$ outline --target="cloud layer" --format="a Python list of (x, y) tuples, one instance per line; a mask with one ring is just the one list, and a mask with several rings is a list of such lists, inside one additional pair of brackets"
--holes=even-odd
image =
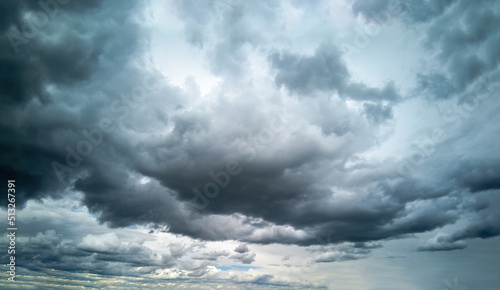
[[(217, 271), (216, 262), (226, 259), (239, 264), (253, 264), (258, 256), (252, 245), (311, 246), (313, 264), (363, 259), (386, 241), (444, 229), (452, 229), (421, 242), (419, 252), (463, 250), (470, 240), (500, 236), (498, 194), (500, 182), (498, 123), (499, 53), (499, 3), (492, 1), (385, 1), (348, 1), (345, 19), (331, 20), (340, 8), (321, 1), (309, 4), (230, 1), (185, 1), (177, 3), (141, 3), (129, 1), (40, 1), (7, 1), (0, 4), (0, 87), (1, 109), (0, 170), (2, 177), (18, 180), (17, 197), (19, 208), (33, 200), (67, 199), (77, 191), (83, 206), (108, 228), (145, 227), (153, 234), (168, 233), (201, 242), (237, 241), (238, 247), (196, 252), (177, 273), (181, 258), (193, 248), (164, 252), (152, 249), (143, 241), (124, 242), (116, 233), (88, 233), (73, 239), (54, 227), (23, 238), (29, 246), (23, 255), (36, 257), (27, 269), (76, 270), (108, 275), (209, 276)], [(413, 77), (367, 78), (361, 74), (377, 66), (382, 75), (384, 58), (398, 55), (391, 46), (381, 49), (377, 37), (395, 39), (391, 32), (415, 30), (416, 39), (404, 45), (425, 55), (416, 67), (405, 68)], [(258, 275), (241, 279), (263, 284), (281, 283), (277, 276)], [(190, 68), (187, 77), (178, 84), (175, 63), (177, 57)], [(343, 50), (353, 37), (364, 37), (366, 45), (355, 47), (358, 55)], [(158, 6), (172, 17), (167, 20), (154, 15)], [(189, 50), (189, 58), (182, 58), (183, 50)]]

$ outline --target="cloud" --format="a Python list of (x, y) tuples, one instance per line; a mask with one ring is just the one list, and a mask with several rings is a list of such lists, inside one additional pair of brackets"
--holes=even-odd
[(229, 258), (234, 259), (232, 260), (238, 261), (244, 264), (250, 264), (255, 261), (256, 256), (255, 252), (251, 252), (247, 245), (245, 244), (240, 244), (239, 246), (234, 249), (235, 254), (232, 254)]
[(68, 271), (89, 271), (106, 275), (128, 275), (135, 276), (151, 272), (160, 267), (165, 268), (175, 266), (175, 261), (170, 255), (159, 253), (137, 242), (133, 242), (125, 244), (120, 242), (115, 233), (104, 234), (100, 235), (87, 235), (78, 244), (65, 240), (63, 235), (57, 234), (55, 230), (49, 230), (43, 233), (39, 232), (33, 237), (19, 239), (19, 247), (23, 246), (23, 252), (18, 254), (16, 257), (20, 264), (25, 265), (29, 269), (37, 271), (46, 268)]
[(320, 252), (320, 254), (316, 254), (313, 258), (313, 262), (320, 263), (324, 263), (344, 261), (363, 259), (368, 257), (372, 249), (382, 247), (378, 244), (368, 243), (342, 243), (334, 245), (328, 246), (329, 245), (318, 246), (313, 246), (309, 251), (316, 252)]
[[(43, 60), (52, 66), (43, 72), (43, 87), (52, 87), (48, 104), (26, 99), (24, 107), (8, 111), (23, 122), (20, 130), (3, 120), (9, 136), (2, 144), (4, 151), (32, 157), (30, 162), (18, 163), (9, 155), (2, 155), (2, 174), (32, 180), (18, 193), (23, 200), (61, 195), (70, 188), (84, 193), (83, 202), (100, 220), (112, 227), (124, 227), (137, 224), (147, 225), (205, 240), (235, 239), (243, 242), (300, 244), (307, 245), (316, 243), (316, 237), (326, 233), (337, 233), (330, 242), (367, 242), (431, 230), (457, 220), (457, 204), (449, 204), (444, 197), (451, 186), (438, 189), (411, 179), (395, 185), (395, 189), (378, 191), (370, 186), (384, 178), (373, 165), (361, 166), (364, 178), (345, 168), (354, 156), (374, 147), (380, 126), (395, 116), (393, 106), (402, 100), (393, 83), (389, 82), (381, 88), (353, 80), (339, 50), (332, 44), (321, 44), (309, 55), (287, 51), (263, 53), (273, 75), (270, 80), (254, 79), (259, 85), (229, 97), (220, 89), (214, 89), (210, 103), (200, 102), (197, 95), (166, 83), (154, 90), (146, 90), (141, 82), (150, 72), (139, 68), (134, 58), (145, 51), (141, 41), (147, 42), (147, 37), (141, 34), (143, 27), (126, 12), (115, 12), (113, 1), (99, 6), (106, 13), (122, 20), (136, 38), (132, 42), (129, 34), (106, 35), (106, 30), (90, 29), (85, 37), (70, 30), (53, 32), (48, 24), (46, 33), (57, 33), (61, 47), (65, 40), (82, 45), (77, 48), (67, 44), (62, 52), (50, 43), (26, 45), (34, 57), (46, 52)], [(461, 178), (462, 184), (475, 190), (484, 187), (494, 189), (494, 181), (480, 174)], [(449, 209), (431, 220), (428, 216), (427, 203), (419, 204), (416, 199), (442, 198), (437, 204)], [(80, 165), (64, 169), (64, 181), (54, 174), (53, 161), (66, 166), (69, 160), (80, 160)], [(74, 153), (99, 136), (98, 131), (103, 134), (102, 143), (93, 146), (89, 157)], [(291, 96), (282, 96), (273, 84), (285, 87), (293, 94), (316, 97), (295, 99)], [(93, 7), (72, 12), (83, 13), (97, 22), (103, 21)], [(89, 68), (67, 68), (66, 62), (74, 56)], [(135, 101), (131, 94), (142, 88), (148, 101)], [(100, 126), (102, 120), (109, 120), (115, 129), (106, 134)], [(212, 189), (212, 197), (205, 202), (196, 196), (195, 189), (204, 194)], [(64, 98), (64, 91), (69, 85), (80, 99)], [(240, 9), (238, 4), (224, 12), (224, 22)], [(354, 110), (346, 105), (346, 99), (360, 102), (361, 110)], [(52, 24), (69, 21), (69, 25), (78, 25), (61, 14)], [(258, 46), (260, 37), (248, 36), (245, 41)], [(321, 93), (335, 91), (339, 97), (324, 97)], [(207, 33), (207, 41), (225, 41)], [(233, 175), (227, 172), (228, 164), (239, 170)], [(122, 60), (126, 64), (120, 71), (117, 62)], [(110, 21), (108, 28), (116, 27), (116, 21)], [(284, 115), (279, 111), (283, 106), (289, 111)], [(140, 182), (145, 176), (151, 180), (146, 183)], [(198, 12), (186, 6), (183, 11)], [(276, 105), (267, 101), (276, 97)], [(163, 80), (155, 71), (156, 80)], [(274, 9), (259, 6), (254, 9)], [(132, 43), (125, 48), (120, 43)], [(228, 186), (221, 186), (227, 178)], [(200, 202), (207, 205), (200, 210)], [(40, 39), (48, 36), (41, 32)]]
[(389, 0), (377, 0), (373, 1), (363, 0), (356, 0), (352, 2), (351, 10), (356, 15), (361, 15), (366, 19), (372, 21), (379, 21), (382, 19), (381, 15), (385, 15), (389, 13), (404, 17), (405, 20), (418, 23), (432, 20), (434, 18), (440, 15), (451, 5), (455, 2), (455, 0), (425, 1), (411, 1)]
[(367, 117), (370, 121), (377, 123), (382, 122), (389, 119), (392, 119), (393, 115), (392, 108), (388, 106), (369, 104), (371, 103), (367, 103), (363, 105), (364, 110)]
[(421, 89), (424, 94), (428, 94), (432, 96), (437, 99), (445, 99), (449, 98), (458, 92), (458, 88), (455, 87), (451, 82), (449, 78), (441, 73), (433, 72), (434, 73), (422, 74), (418, 74), (417, 76), (419, 84), (419, 88)]
[(467, 245), (466, 243), (462, 241), (456, 242), (451, 241), (450, 236), (450, 235), (442, 233), (440, 233), (435, 236), (431, 238), (418, 248), (419, 251), (450, 251), (460, 249), (464, 249)]
[[(208, 240), (233, 239), (249, 242), (311, 244), (320, 231), (346, 231), (334, 241), (382, 239), (391, 235), (382, 231), (368, 235), (354, 234), (343, 225), (339, 227), (335, 220), (351, 222), (361, 231), (371, 226), (362, 223), (370, 218), (378, 224), (395, 217), (399, 206), (384, 207), (376, 218), (368, 206), (342, 211), (343, 202), (332, 202), (328, 183), (321, 182), (335, 171), (321, 164), (324, 158), (345, 162), (348, 156), (371, 145), (364, 142), (366, 136), (375, 134), (373, 127), (364, 120), (361, 113), (351, 113), (341, 100), (335, 105), (320, 97), (316, 99), (345, 117), (337, 122), (328, 118), (329, 110), (318, 112), (310, 108), (293, 108), (295, 115), (283, 117), (277, 106), (253, 112), (251, 120), (243, 117), (248, 113), (245, 99), (234, 103), (234, 110), (226, 110), (227, 99), (220, 95), (208, 106), (195, 104), (195, 96), (166, 84), (156, 91), (146, 91), (148, 102), (136, 102), (129, 97), (136, 87), (122, 84), (138, 84), (133, 78), (143, 79), (148, 75), (130, 60), (120, 73), (114, 74), (117, 60), (129, 60), (144, 48), (139, 45), (139, 37), (124, 49), (118, 45), (128, 41), (129, 34), (117, 34), (112, 37), (100, 37), (100, 31), (88, 30), (91, 37), (81, 38), (100, 49), (99, 62), (83, 61), (97, 67), (78, 77), (79, 82), (71, 84), (82, 98), (79, 102), (63, 98), (63, 89), (70, 84), (61, 77), (72, 77), (72, 72), (64, 73), (64, 59), (54, 74), (42, 81), (55, 87), (49, 98), (55, 100), (44, 105), (29, 101), (24, 109), (10, 111), (25, 121), (25, 131), (11, 129), (11, 136), (4, 146), (7, 152), (16, 146), (19, 153), (32, 155), (33, 164), (15, 164), (9, 156), (3, 156), (2, 163), (6, 175), (29, 174), (33, 190), (19, 191), (30, 195), (23, 199), (61, 195), (67, 187), (84, 193), (83, 203), (102, 221), (113, 227), (123, 227), (136, 224), (152, 224), (170, 231)], [(314, 56), (302, 57), (289, 53), (269, 58), (278, 71), (275, 81), (281, 78), (290, 89), (292, 76), (285, 77), (282, 58), (291, 58), (297, 73), (306, 68), (319, 77), (307, 78), (298, 91), (317, 89), (336, 89), (362, 99), (396, 100), (392, 85), (382, 89), (371, 88), (361, 83), (350, 82), (348, 72), (335, 48), (324, 45), (318, 48)], [(242, 169), (204, 210), (193, 209), (194, 188), (204, 191), (215, 175), (221, 177), (230, 162)], [(125, 23), (138, 36), (142, 28), (130, 18), (126, 11), (117, 14), (112, 11), (114, 2), (103, 4), (102, 9)], [(368, 115), (375, 123), (389, 116), (390, 108), (385, 105), (366, 105)], [(165, 98), (172, 101), (165, 111), (154, 114), (144, 114), (150, 107), (164, 102)], [(29, 132), (43, 132), (39, 138), (32, 138), (19, 147), (18, 142)], [(319, 70), (323, 59), (328, 60), (324, 77), (336, 77), (315, 83), (320, 79)], [(159, 136), (143, 133), (167, 126), (170, 130)], [(114, 128), (110, 135), (100, 126), (103, 120), (111, 122)], [(54, 162), (66, 166), (60, 175), (53, 170)], [(228, 129), (227, 124), (241, 121), (244, 126)], [(68, 46), (67, 54), (86, 59)], [(85, 144), (91, 144), (91, 152), (82, 154)], [(87, 13), (102, 22), (91, 8)], [(152, 179), (147, 183), (137, 182), (145, 176)], [(143, 115), (151, 116), (146, 129)], [(329, 177), (340, 181), (342, 172)], [(276, 94), (274, 87), (268, 86), (269, 94)], [(340, 209), (334, 214), (326, 205)], [(98, 145), (90, 143), (100, 139), (100, 132), (103, 140)], [(272, 142), (265, 140), (266, 134), (271, 134)], [(93, 110), (95, 101), (103, 105)], [(265, 105), (265, 94), (258, 102)], [(53, 21), (68, 21), (64, 16)], [(67, 161), (80, 164), (73, 168)], [(122, 87), (122, 91), (114, 91), (115, 86)], [(257, 91), (245, 93), (257, 95)], [(73, 109), (79, 117), (74, 118)], [(114, 22), (105, 24), (114, 27)], [(288, 154), (279, 154), (284, 149)]]
[(469, 87), (496, 70), (500, 59), (499, 51), (493, 49), (500, 40), (497, 34), (491, 33), (500, 23), (500, 17), (493, 12), (499, 5), (493, 1), (485, 1), (476, 6), (467, 1), (450, 0), (442, 1), (388, 1), (384, 0), (371, 2), (358, 0), (353, 3), (352, 7), (355, 14), (360, 14), (370, 20), (374, 20), (373, 16), (388, 10), (391, 5), (401, 8), (402, 13), (394, 15), (399, 19), (411, 25), (428, 24), (425, 28), (425, 46), (439, 55), (436, 60), (442, 67), (439, 71), (433, 70), (417, 74), (419, 84), (418, 89), (422, 94), (429, 95), (437, 100), (450, 98), (461, 94)]
[(317, 48), (313, 55), (307, 56), (299, 55), (288, 52), (278, 53), (274, 53), (269, 56), (269, 60), (272, 66), (276, 71), (275, 82), (278, 86), (284, 86), (293, 93), (304, 96), (311, 96), (316, 92), (324, 91), (330, 93), (336, 92), (342, 97), (349, 98), (355, 100), (369, 100), (377, 102), (382, 101), (389, 101), (393, 102), (397, 101), (400, 97), (392, 83), (387, 84), (386, 86), (380, 89), (376, 88), (372, 88), (363, 83), (351, 81), (351, 75), (341, 57), (341, 52), (336, 46), (329, 44), (324, 44)]
[(494, 221), (499, 218), (499, 214), (496, 208), (499, 203), (498, 190), (493, 190), (495, 191), (486, 192), (469, 203), (468, 202), (467, 207), (474, 211), (476, 214), (467, 222), (465, 226), (449, 235), (452, 241), (461, 241), (461, 240), (478, 238), (485, 239), (494, 237), (500, 235), (500, 226)]
[(500, 189), (500, 181), (498, 177), (500, 173), (500, 168), (497, 161), (493, 160), (464, 160), (453, 174), (453, 178), (462, 186), (469, 189), (472, 192), (477, 192), (489, 190), (495, 190)]
[(285, 85), (290, 91), (304, 95), (308, 95), (317, 90), (338, 90), (342, 89), (349, 75), (348, 71), (340, 57), (340, 52), (336, 47), (324, 45), (316, 51), (314, 55), (303, 57), (289, 53), (284, 53), (280, 54), (276, 53), (270, 56), (270, 61), (272, 65), (277, 71), (275, 81), (277, 85)]
[[(16, 190), (18, 206), (35, 215), (48, 208), (38, 219), (46, 221), (52, 213), (62, 221), (49, 226), (34, 220), (20, 222), (29, 234), (21, 238), (25, 251), (19, 259), (33, 271), (52, 268), (67, 271), (86, 271), (107, 275), (152, 275), (156, 278), (185, 279), (223, 276), (255, 284), (286, 284), (276, 276), (261, 272), (242, 275), (220, 273), (215, 263), (231, 261), (244, 264), (256, 264), (260, 245), (282, 244), (314, 248), (312, 262), (323, 263), (367, 258), (379, 242), (403, 238), (454, 225), (449, 235), (436, 235), (418, 249), (422, 251), (465, 249), (465, 239), (498, 237), (498, 139), (498, 102), (494, 96), (499, 72), (497, 3), (487, 1), (472, 5), (468, 1), (398, 2), (402, 10), (385, 23), (397, 37), (412, 24), (420, 33), (410, 46), (424, 49), (427, 57), (415, 67), (405, 68), (412, 78), (376, 76), (371, 70), (378, 62), (378, 55), (394, 57), (382, 46), (369, 51), (374, 65), (359, 66), (359, 59), (347, 60), (338, 45), (346, 36), (328, 32), (342, 28), (349, 34), (352, 24), (366, 25), (390, 9), (391, 1), (357, 1), (352, 2), (352, 12), (363, 17), (320, 26), (307, 12), (322, 10), (322, 4), (231, 2), (221, 8), (217, 1), (170, 3), (173, 15), (168, 32), (150, 27), (158, 23), (149, 4), (96, 1), (68, 3), (26, 43), (21, 44), (17, 53), (8, 38), (42, 7), (27, 1), (2, 3), (0, 37), (0, 95), (1, 101), (0, 175), (23, 182)], [(216, 80), (206, 80), (193, 68), (193, 75), (179, 85), (157, 59), (176, 59), (183, 44), (193, 49), (202, 61), (181, 58), (180, 62), (200, 68)], [(60, 208), (82, 211), (79, 201), (106, 230), (92, 230), (94, 224), (82, 218), (80, 233), (62, 223), (78, 220)], [(239, 243), (235, 249), (192, 251), (207, 242)], [(121, 231), (128, 227), (140, 228), (149, 238), (129, 239)], [(155, 247), (156, 237), (176, 235), (190, 243), (170, 242)], [(172, 49), (159, 56), (151, 51), (165, 40)], [(443, 137), (429, 144), (426, 131), (443, 131)], [(411, 93), (399, 88), (405, 81), (413, 85)], [(366, 70), (366, 74), (361, 81), (354, 73)], [(46, 200), (61, 200), (59, 209)], [(488, 96), (474, 94), (487, 87)], [(437, 117), (429, 108), (438, 107)]]
[(237, 248), (234, 249), (235, 252), (240, 253), (244, 253), (249, 251), (248, 245), (244, 244), (240, 244)]
[(230, 253), (227, 251), (212, 251), (210, 252), (204, 252), (198, 255), (193, 256), (193, 259), (202, 260), (216, 261), (218, 258), (228, 256)]
[(90, 252), (111, 253), (115, 253), (121, 245), (121, 243), (115, 233), (108, 233), (110, 234), (105, 234), (98, 236), (90, 234), (86, 236), (82, 239), (81, 243), (77, 245), (79, 249)]
[[(12, 19), (4, 25), (9, 28), (0, 35), (0, 60), (6, 69), (0, 72), (2, 107), (8, 113), (3, 115), (0, 121), (5, 137), (2, 141), (1, 147), (4, 152), (16, 152), (17, 156), (30, 156), (30, 162), (16, 162), (12, 156), (1, 154), (1, 173), (14, 178), (30, 180), (17, 192), (22, 201), (49, 195), (57, 196), (65, 187), (51, 171), (54, 160), (64, 165), (67, 154), (65, 147), (83, 141), (82, 129), (95, 125), (98, 110), (88, 115), (84, 103), (93, 102), (100, 103), (97, 91), (106, 91), (105, 86), (112, 84), (115, 66), (110, 64), (119, 61), (126, 63), (126, 59), (135, 52), (142, 49), (138, 43), (144, 38), (140, 34), (141, 27), (129, 17), (130, 10), (138, 6), (110, 1), (99, 6), (97, 1), (89, 1), (84, 4), (73, 2), (66, 5), (56, 5), (60, 11), (47, 21), (47, 25), (40, 25), (33, 36), (29, 38), (29, 42), (20, 44), (20, 51), (16, 53), (15, 46), (10, 45), (9, 39), (17, 28), (24, 34), (22, 27), (17, 27), (22, 19)], [(8, 9), (19, 9), (11, 15), (26, 15), (34, 11), (43, 13), (42, 8), (32, 1), (22, 1)], [(98, 5), (109, 20), (103, 20), (95, 9)], [(120, 11), (115, 9), (115, 5), (120, 5)], [(84, 23), (90, 24), (82, 31)], [(16, 126), (10, 120), (16, 119)], [(137, 41), (128, 41), (134, 37)]]
[[(5, 11), (9, 11), (9, 17), (3, 18), (0, 56), (3, 66), (9, 70), (2, 70), (0, 77), (3, 84), (0, 93), (4, 101), (2, 105), (22, 105), (33, 98), (36, 98), (43, 102), (48, 102), (51, 98), (45, 87), (46, 82), (55, 84), (66, 85), (76, 84), (89, 78), (96, 68), (98, 58), (102, 53), (101, 49), (103, 45), (102, 41), (109, 30), (94, 31), (86, 36), (74, 33), (67, 29), (57, 30), (57, 21), (64, 21), (69, 29), (79, 24), (64, 18), (66, 12), (75, 12), (82, 15), (92, 15), (92, 9), (98, 7), (99, 1), (89, 1), (84, 4), (73, 3), (63, 4), (55, 3), (53, 7), (51, 6), (48, 13), (44, 10), (45, 6), (29, 1), (21, 1), (15, 2), (9, 1), (3, 5), (8, 6)], [(37, 17), (45, 17), (46, 22), (39, 22)], [(25, 16), (31, 13), (30, 17)]]

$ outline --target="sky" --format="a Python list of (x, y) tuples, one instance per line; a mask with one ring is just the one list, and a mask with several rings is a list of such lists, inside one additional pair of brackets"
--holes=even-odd
[[(453, 0), (325, 0), (303, 1), (185, 0), (107, 1), (47, 0), (0, 1), (0, 173), (5, 194), (0, 203), (5, 226), (0, 237), (3, 269), (0, 289), (365, 289), (369, 290), (406, 289), (498, 289), (500, 258), (500, 65), (500, 1)], [(11, 238), (7, 217), (13, 202), (15, 206), (15, 255), (7, 253)], [(9, 260), (16, 257), (16, 282), (9, 281)], [(8, 198), (8, 180), (15, 180), (15, 203)]]

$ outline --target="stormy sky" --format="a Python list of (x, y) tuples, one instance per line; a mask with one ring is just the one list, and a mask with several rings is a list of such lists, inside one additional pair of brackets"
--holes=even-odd
[[(7, 193), (7, 180), (16, 179), (17, 262), (18, 280), (13, 285), (4, 270), (0, 288), (115, 287), (123, 289), (159, 288), (324, 289), (498, 289), (500, 217), (500, 1), (437, 0), (411, 1), (396, 0), (262, 1), (226, 0), (144, 1), (10, 0), (0, 1), (0, 171)], [(5, 226), (1, 238), (3, 264), (8, 263), (7, 197), (0, 201)]]

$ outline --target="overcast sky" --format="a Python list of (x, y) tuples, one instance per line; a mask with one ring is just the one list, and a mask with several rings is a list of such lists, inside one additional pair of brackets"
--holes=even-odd
[[(500, 1), (441, 0), (411, 1), (396, 0), (260, 1), (229, 0), (183, 1), (147, 1), (9, 0), (0, 2), (0, 170), (5, 191), (8, 179), (16, 179), (17, 263), (17, 284), (8, 283), (5, 270), (0, 287), (117, 287), (123, 289), (159, 288), (288, 289), (499, 289), (500, 250), (500, 97)], [(1, 235), (2, 264), (9, 262), (7, 225)], [(7, 217), (7, 197), (0, 200), (2, 216)]]

